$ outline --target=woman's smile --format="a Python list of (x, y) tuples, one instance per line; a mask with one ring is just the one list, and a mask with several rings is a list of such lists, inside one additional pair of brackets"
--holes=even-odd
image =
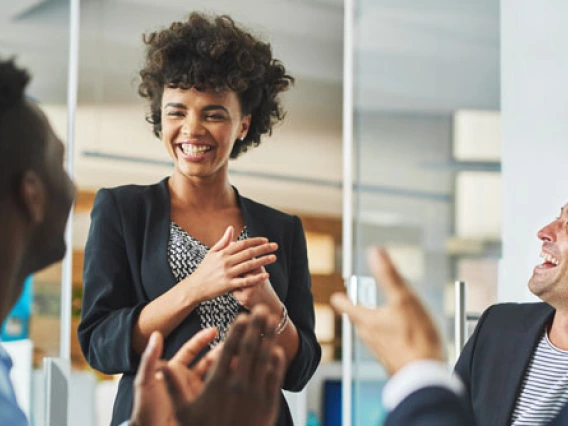
[(204, 161), (204, 160), (213, 155), (213, 146), (208, 144), (196, 143), (189, 143), (183, 142), (179, 144), (178, 143), (177, 148), (178, 156), (187, 161), (196, 162)]

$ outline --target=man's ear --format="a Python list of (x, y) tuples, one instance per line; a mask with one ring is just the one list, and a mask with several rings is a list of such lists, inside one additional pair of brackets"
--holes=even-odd
[(34, 224), (40, 224), (44, 219), (46, 208), (46, 193), (45, 186), (41, 178), (35, 171), (27, 170), (23, 175), (18, 186), (17, 191), (18, 200), (28, 218)]

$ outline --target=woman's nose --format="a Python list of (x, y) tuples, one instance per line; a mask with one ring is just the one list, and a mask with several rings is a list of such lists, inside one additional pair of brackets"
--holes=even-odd
[(204, 130), (200, 119), (193, 114), (188, 114), (185, 119), (183, 125), (182, 130), (182, 134), (183, 134), (189, 137), (195, 136), (202, 135)]

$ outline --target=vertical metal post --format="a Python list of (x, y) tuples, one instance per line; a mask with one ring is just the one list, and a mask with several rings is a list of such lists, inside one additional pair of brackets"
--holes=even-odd
[[(343, 218), (342, 229), (343, 257), (342, 273), (347, 292), (352, 301), (356, 302), (356, 283), (351, 280), (353, 273), (353, 152), (354, 76), (353, 62), (354, 54), (354, 18), (355, 0), (344, 0), (344, 58), (343, 81)], [(346, 315), (343, 315), (342, 322), (342, 426), (351, 426), (352, 420), (352, 399), (353, 335), (352, 326)]]
[(467, 336), (467, 330), (466, 293), (467, 286), (465, 281), (456, 281), (455, 284), (455, 348), (456, 360), (457, 360), (465, 344)]
[[(67, 172), (72, 179), (74, 175), (75, 129), (78, 82), (80, 9), (80, 0), (70, 0), (70, 17), (69, 50), (67, 106), (68, 110), (67, 119), (67, 153), (66, 164)], [(72, 235), (73, 209), (72, 207), (66, 228), (65, 238), (67, 249), (62, 268), (61, 310), (60, 327), (60, 357), (66, 360), (70, 360), (71, 331), (72, 297), (72, 262), (73, 240)]]

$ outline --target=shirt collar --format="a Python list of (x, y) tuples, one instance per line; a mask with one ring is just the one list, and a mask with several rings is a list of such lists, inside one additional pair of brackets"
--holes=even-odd
[(12, 367), (12, 362), (11, 358), (7, 352), (2, 345), (2, 341), (0, 339), (0, 364), (5, 365), (10, 370)]

